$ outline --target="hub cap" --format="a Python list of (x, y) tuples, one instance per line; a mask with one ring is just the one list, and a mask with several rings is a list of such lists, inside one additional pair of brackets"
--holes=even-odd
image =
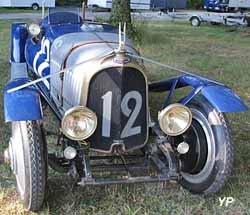
[(215, 159), (215, 148), (213, 132), (211, 127), (208, 122), (206, 118), (202, 113), (195, 109), (191, 109), (193, 114), (193, 121), (192, 125), (190, 129), (186, 135), (185, 141), (190, 144), (190, 151), (186, 154), (181, 156), (181, 160), (183, 164), (184, 168), (182, 174), (183, 178), (192, 183), (200, 183), (206, 179), (210, 175), (214, 165)]

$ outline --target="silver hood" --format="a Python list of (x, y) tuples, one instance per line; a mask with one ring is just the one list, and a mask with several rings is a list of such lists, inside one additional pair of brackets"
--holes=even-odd
[[(72, 33), (61, 36), (54, 41), (51, 48), (51, 74), (60, 71), (60, 70), (74, 67), (75, 68), (65, 72), (63, 76), (59, 75), (52, 76), (50, 83), (51, 89), (51, 94), (58, 107), (60, 107), (62, 113), (75, 106), (85, 106), (87, 101), (88, 91), (88, 86), (90, 81), (94, 75), (105, 68), (121, 66), (126, 66), (115, 63), (113, 59), (106, 59), (105, 55), (118, 48), (119, 35), (115, 33), (85, 33)], [(126, 50), (134, 54), (138, 54), (132, 45), (131, 41), (127, 40), (126, 45)]]

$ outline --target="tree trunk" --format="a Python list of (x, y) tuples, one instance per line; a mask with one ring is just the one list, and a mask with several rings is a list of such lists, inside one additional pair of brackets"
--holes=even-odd
[(122, 24), (126, 23), (127, 25), (128, 33), (131, 35), (133, 33), (133, 29), (131, 19), (131, 15), (130, 0), (113, 0), (111, 14), (110, 21), (112, 25), (118, 26), (120, 21)]

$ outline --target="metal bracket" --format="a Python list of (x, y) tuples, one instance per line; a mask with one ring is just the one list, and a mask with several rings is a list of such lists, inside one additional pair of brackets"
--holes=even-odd
[(165, 163), (161, 161), (158, 157), (158, 156), (153, 155), (151, 156), (150, 157), (150, 158), (154, 163), (158, 169), (162, 174), (163, 175), (168, 175), (169, 173), (169, 171)]
[(157, 141), (156, 143), (158, 147), (161, 151), (167, 160), (168, 162), (168, 174), (171, 176), (179, 176), (179, 163), (174, 152), (172, 147), (169, 141), (169, 138), (165, 135), (162, 132), (157, 125), (152, 128), (155, 133), (156, 133), (157, 137)]
[(168, 160), (169, 168), (169, 174), (172, 175), (179, 175), (177, 174), (179, 169), (178, 167), (178, 163), (176, 159), (173, 150), (172, 152), (172, 148), (170, 144), (171, 143), (163, 143), (165, 144), (161, 144), (160, 143), (159, 148), (167, 159)]
[(81, 152), (82, 162), (84, 177), (82, 177), (80, 182), (77, 184), (82, 185), (83, 185), (91, 183), (94, 183), (95, 179), (92, 177), (92, 173), (90, 165), (89, 151), (87, 147), (83, 147), (85, 148), (81, 148)]

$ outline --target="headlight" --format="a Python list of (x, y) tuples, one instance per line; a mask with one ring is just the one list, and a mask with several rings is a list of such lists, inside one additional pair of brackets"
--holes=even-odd
[(36, 37), (41, 33), (41, 29), (39, 25), (37, 24), (33, 24), (35, 23), (31, 24), (30, 24), (28, 28), (28, 30), (32, 37)]
[(65, 115), (62, 120), (62, 125), (61, 125), (64, 135), (73, 140), (79, 141), (84, 140), (91, 136), (95, 131), (97, 126), (97, 117), (95, 113), (89, 109), (85, 107), (79, 106), (81, 107), (75, 107), (69, 110), (65, 113)]
[(184, 133), (190, 126), (192, 121), (192, 114), (190, 110), (186, 106), (179, 104), (173, 104), (171, 105), (170, 105), (160, 112), (158, 116), (160, 127), (164, 133), (170, 136), (177, 136)]

